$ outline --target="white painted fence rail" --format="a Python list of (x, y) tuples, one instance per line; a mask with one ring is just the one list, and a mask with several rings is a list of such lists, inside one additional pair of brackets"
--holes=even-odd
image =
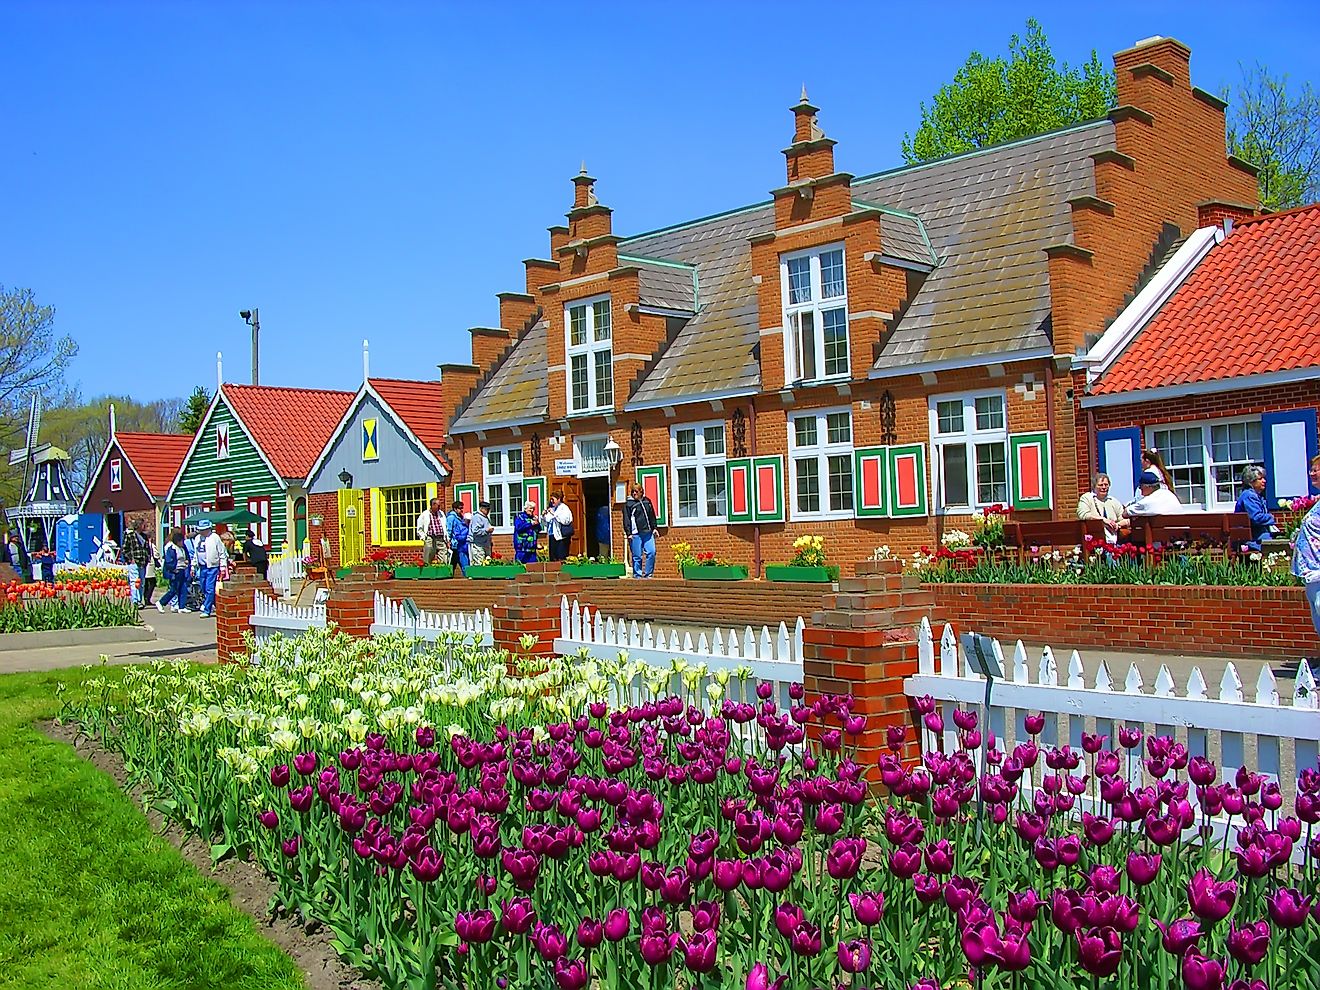
[(435, 641), (443, 636), (459, 634), (480, 637), (479, 646), (489, 646), (493, 644), (492, 629), (492, 616), (489, 609), (473, 612), (441, 613), (421, 610), (416, 620), (410, 619), (402, 603), (375, 592), (375, 618), (370, 630), (373, 636), (399, 631), (411, 633), (424, 640)]
[[(803, 619), (799, 617), (791, 630), (782, 621), (776, 632), (763, 625), (758, 634), (752, 627), (697, 629), (682, 629), (605, 616), (563, 596), (560, 611), (561, 636), (554, 641), (554, 650), (563, 656), (585, 651), (600, 659), (614, 659), (623, 651), (631, 658), (666, 667), (677, 657), (692, 665), (703, 664), (711, 671), (734, 669), (746, 665), (756, 680), (774, 682), (777, 696), (784, 707), (789, 706), (788, 685), (803, 680)], [(728, 682), (729, 697), (740, 700), (736, 690), (735, 681)]]
[(295, 635), (309, 628), (326, 626), (326, 610), (323, 605), (293, 606), (273, 598), (262, 590), (254, 590), (254, 611), (249, 621), (258, 642), (278, 632), (287, 635)]
[[(1301, 771), (1316, 766), (1320, 735), (1320, 703), (1313, 674), (1303, 662), (1294, 683), (1281, 688), (1269, 666), (1263, 666), (1252, 691), (1245, 689), (1235, 666), (1229, 662), (1214, 696), (1198, 666), (1193, 668), (1180, 695), (1168, 665), (1161, 665), (1149, 691), (1137, 666), (1132, 664), (1119, 683), (1103, 661), (1089, 675), (1079, 654), (1073, 650), (1062, 672), (1053, 651), (1046, 646), (1038, 660), (1030, 659), (1020, 640), (1007, 659), (997, 639), (992, 645), (1004, 676), (994, 684), (987, 724), (1006, 752), (1028, 737), (1022, 720), (1028, 713), (1045, 713), (1047, 723), (1039, 738), (1043, 745), (1080, 747), (1082, 732), (1108, 735), (1107, 747), (1117, 748), (1116, 727), (1136, 726), (1148, 734), (1172, 736), (1187, 747), (1191, 756), (1204, 756), (1219, 765), (1224, 780), (1231, 780), (1241, 764), (1277, 780), (1285, 802), (1280, 813), (1291, 814)], [(945, 625), (938, 644), (924, 619), (919, 631), (918, 673), (904, 681), (908, 697), (931, 696), (939, 702), (944, 718), (943, 750), (951, 751), (959, 745), (950, 713), (955, 706), (982, 711), (986, 680), (972, 670), (950, 626)], [(940, 739), (922, 727), (924, 748), (939, 749)], [(1143, 770), (1139, 759), (1131, 762), (1130, 779), (1139, 784)]]
[(304, 578), (303, 560), (302, 555), (286, 551), (270, 558), (267, 575), (269, 581), (275, 591), (282, 596), (289, 596), (292, 591), (292, 581)]

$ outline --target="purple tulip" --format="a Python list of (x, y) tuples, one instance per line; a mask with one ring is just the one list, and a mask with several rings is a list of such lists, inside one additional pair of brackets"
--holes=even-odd
[(580, 959), (570, 961), (566, 958), (557, 958), (554, 963), (553, 972), (555, 982), (559, 990), (583, 990), (588, 981), (588, 973), (585, 961)]
[(1249, 981), (1245, 978), (1238, 978), (1228, 985), (1228, 990), (1269, 990), (1267, 984), (1262, 980), (1258, 978), (1254, 978)]
[(677, 933), (669, 934), (662, 932), (651, 931), (642, 933), (639, 943), (639, 949), (644, 962), (651, 966), (659, 966), (667, 962), (678, 945), (681, 936)]
[(787, 978), (786, 974), (772, 981), (769, 977), (769, 970), (765, 963), (759, 962), (753, 966), (746, 979), (745, 990), (781, 990)]
[(524, 934), (530, 929), (536, 918), (530, 899), (524, 896), (501, 902), (501, 924), (505, 931), (511, 934)]
[(922, 904), (930, 904), (940, 899), (945, 894), (945, 885), (939, 878), (919, 873), (912, 877), (912, 881), (917, 898)]
[(908, 879), (917, 873), (921, 866), (922, 853), (914, 844), (906, 843), (890, 852), (888, 858), (889, 867), (892, 873), (900, 879)]
[(827, 871), (832, 878), (842, 880), (849, 879), (857, 874), (866, 849), (867, 841), (864, 837), (838, 838), (828, 852), (826, 859)]
[(1181, 918), (1168, 923), (1155, 919), (1155, 923), (1162, 933), (1161, 943), (1166, 952), (1180, 958), (1191, 948), (1197, 944), (1204, 933), (1198, 920), (1193, 918)]
[(936, 874), (947, 874), (953, 871), (953, 850), (948, 840), (942, 839), (927, 846), (925, 852), (925, 862), (929, 871)]
[(888, 747), (891, 751), (896, 753), (900, 751), (906, 739), (906, 727), (901, 725), (892, 725), (887, 727), (886, 732), (886, 742)]
[(1285, 929), (1295, 929), (1305, 924), (1306, 918), (1314, 900), (1313, 895), (1304, 896), (1295, 888), (1278, 888), (1266, 899), (1269, 916), (1274, 923)]
[(1008, 913), (1011, 918), (1025, 925), (1031, 923), (1036, 919), (1043, 904), (1035, 889), (1030, 888), (1020, 893), (1009, 893), (1008, 898)]
[(309, 776), (315, 772), (318, 762), (317, 755), (313, 752), (307, 752), (295, 755), (293, 762), (294, 769), (302, 776)]
[(820, 927), (805, 921), (793, 931), (790, 937), (790, 947), (795, 954), (810, 957), (814, 957), (820, 953), (822, 946), (822, 935)]
[(1241, 927), (1231, 924), (1229, 933), (1226, 939), (1226, 946), (1230, 955), (1241, 964), (1248, 967), (1258, 965), (1267, 955), (1272, 931), (1268, 922), (1261, 920)]
[(603, 932), (606, 939), (612, 942), (621, 941), (628, 933), (630, 926), (630, 915), (626, 909), (618, 908), (610, 910), (603, 924)]
[(277, 788), (283, 788), (289, 783), (290, 777), (290, 768), (284, 764), (273, 766), (270, 772), (269, 777), (271, 785)]
[(1083, 832), (1088, 843), (1093, 846), (1102, 847), (1112, 839), (1115, 829), (1113, 822), (1107, 818), (1094, 816), (1088, 812), (1083, 812)]
[(1040, 713), (1026, 715), (1023, 721), (1024, 727), (1027, 733), (1032, 736), (1039, 735), (1043, 730), (1045, 726), (1045, 715)]
[(1132, 749), (1140, 746), (1142, 739), (1142, 732), (1140, 728), (1123, 726), (1118, 728), (1118, 738), (1121, 746), (1127, 749)]
[(840, 967), (846, 972), (851, 974), (860, 973), (868, 969), (871, 961), (871, 947), (869, 941), (862, 939), (840, 942), (837, 952)]
[(1121, 874), (1118, 868), (1105, 864), (1098, 864), (1092, 868), (1087, 877), (1089, 890), (1093, 893), (1109, 895), (1118, 894)]
[(694, 973), (708, 973), (715, 968), (717, 944), (715, 930), (698, 930), (690, 937), (682, 941), (685, 967)]
[(1222, 920), (1232, 911), (1235, 902), (1238, 886), (1234, 881), (1218, 882), (1207, 869), (1201, 868), (1188, 883), (1188, 893), (1189, 903), (1194, 914), (1212, 923)]
[(270, 831), (275, 831), (279, 825), (279, 817), (277, 812), (273, 810), (266, 810), (258, 814), (258, 820), (261, 826)]
[(937, 735), (943, 732), (944, 726), (942, 715), (937, 711), (924, 715), (923, 720), (925, 728), (930, 732)]
[(1227, 968), (1227, 964), (1221, 960), (1208, 958), (1191, 949), (1183, 956), (1181, 969), (1185, 987), (1189, 990), (1223, 990)]
[(691, 907), (692, 923), (693, 929), (698, 932), (713, 931), (719, 927), (721, 916), (721, 910), (719, 902), (710, 900), (703, 900), (696, 903)]
[(1077, 945), (1079, 962), (1083, 969), (1096, 976), (1107, 977), (1116, 972), (1122, 957), (1122, 938), (1114, 928), (1105, 927), (1085, 930), (1079, 929), (1073, 934)]
[(1143, 887), (1152, 883), (1159, 872), (1162, 860), (1161, 854), (1155, 853), (1141, 853), (1133, 852), (1128, 855), (1126, 862), (1126, 872), (1130, 881), (1136, 885)]
[(288, 858), (295, 858), (298, 854), (301, 842), (301, 836), (296, 834), (281, 843), (281, 850), (284, 856)]
[(435, 881), (444, 869), (445, 859), (432, 847), (426, 844), (410, 862), (410, 867), (413, 874), (418, 880), (427, 883)]
[(779, 904), (775, 911), (774, 920), (776, 928), (784, 938), (790, 938), (794, 930), (805, 921), (805, 913), (801, 907), (786, 902)]
[(538, 953), (544, 960), (552, 962), (567, 955), (568, 948), (568, 942), (566, 937), (558, 927), (552, 924), (537, 922), (533, 929), (532, 942)]
[(879, 923), (883, 915), (885, 899), (883, 893), (871, 891), (849, 893), (848, 899), (858, 923), (869, 928)]
[(457, 912), (455, 919), (455, 931), (459, 938), (468, 943), (479, 944), (490, 941), (494, 936), (496, 921), (494, 913), (486, 909), (481, 909), (468, 912)]

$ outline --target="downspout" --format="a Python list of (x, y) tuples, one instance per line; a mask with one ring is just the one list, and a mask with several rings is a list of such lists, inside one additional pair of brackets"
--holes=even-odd
[[(762, 563), (761, 554), (761, 523), (755, 522), (753, 532), (753, 577), (757, 578), (761, 576)], [(756, 420), (757, 416), (756, 395), (750, 397), (749, 406), (751, 414), (749, 418), (750, 444), (751, 456), (755, 457), (757, 453), (756, 434)]]
[(1050, 477), (1052, 517), (1057, 518), (1058, 503), (1057, 496), (1057, 473), (1054, 452), (1054, 438), (1056, 430), (1054, 390), (1054, 362), (1052, 357), (1047, 360), (1045, 368), (1046, 414), (1050, 449), (1049, 453), (1052, 471)]
[(1087, 418), (1087, 436), (1090, 458), (1087, 464), (1087, 473), (1085, 478), (1079, 478), (1079, 482), (1089, 485), (1092, 472), (1099, 470), (1099, 461), (1097, 441), (1095, 415), (1093, 409), (1088, 408), (1086, 412)]

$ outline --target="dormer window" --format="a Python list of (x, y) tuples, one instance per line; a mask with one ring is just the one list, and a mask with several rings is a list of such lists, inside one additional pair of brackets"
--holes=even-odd
[(850, 370), (844, 248), (838, 246), (781, 256), (781, 283), (783, 295), (787, 383), (792, 384), (848, 377)]
[(608, 295), (567, 305), (565, 314), (568, 375), (568, 406), (570, 415), (613, 410), (612, 323), (610, 300)]

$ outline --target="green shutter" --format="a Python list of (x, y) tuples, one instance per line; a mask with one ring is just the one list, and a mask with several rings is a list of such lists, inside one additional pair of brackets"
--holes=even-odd
[(888, 480), (888, 504), (890, 517), (924, 516), (928, 514), (926, 468), (924, 443), (888, 447), (887, 468)]
[[(524, 477), (523, 482), (523, 501), (533, 501), (537, 507), (538, 513), (543, 513), (547, 507), (547, 485), (545, 476), (538, 477)], [(510, 510), (512, 515), (514, 510)]]
[(888, 473), (888, 454), (885, 446), (856, 449), (854, 453), (854, 495), (855, 517), (861, 518), (887, 517), (888, 496), (887, 487)]
[(1052, 490), (1050, 436), (1047, 431), (1009, 435), (1009, 463), (1010, 501), (1013, 510), (1033, 510), (1050, 509), (1052, 505)]
[(753, 504), (754, 520), (758, 523), (783, 523), (786, 517), (785, 506), (784, 470), (784, 459), (781, 455), (757, 457), (753, 459)]
[(479, 499), (479, 487), (477, 483), (463, 483), (454, 486), (454, 501), (464, 501), (464, 504), (468, 506), (468, 511), (475, 511), (477, 507)]
[(667, 489), (668, 469), (662, 465), (636, 467), (635, 481), (653, 502), (658, 526), (668, 527), (668, 510), (669, 506)]
[(730, 459), (726, 463), (726, 481), (727, 521), (731, 524), (741, 524), (755, 522), (754, 503), (755, 490), (752, 457)]

